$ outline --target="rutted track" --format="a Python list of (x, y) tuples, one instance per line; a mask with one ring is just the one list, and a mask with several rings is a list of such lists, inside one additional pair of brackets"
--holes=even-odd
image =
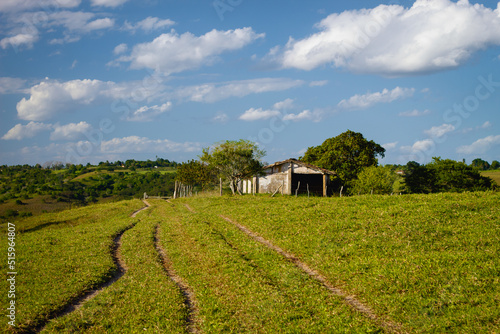
[[(294, 255), (273, 244), (268, 240), (267, 240), (253, 232), (246, 227), (238, 223), (223, 215), (219, 216), (236, 227), (240, 230), (255, 240), (263, 244), (273, 250), (277, 252), (305, 272), (311, 277), (318, 281), (326, 288), (335, 295), (343, 298), (346, 304), (375, 322), (378, 326), (382, 327), (385, 331), (393, 333), (404, 333), (402, 326), (391, 321), (382, 319), (377, 315), (367, 306), (353, 296), (349, 295), (329, 282), (325, 277), (315, 270), (310, 267), (305, 263), (301, 261)], [(186, 204), (186, 206), (190, 211), (194, 212), (193, 209)]]
[(199, 333), (201, 332), (196, 323), (196, 318), (198, 311), (194, 294), (188, 285), (184, 281), (181, 277), (177, 275), (170, 261), (167, 256), (165, 251), (161, 245), (159, 238), (160, 231), (160, 227), (158, 223), (155, 229), (154, 236), (154, 242), (156, 250), (157, 250), (159, 259), (162, 264), (165, 271), (167, 275), (175, 284), (183, 296), (184, 300), (184, 304), (188, 310), (188, 314), (186, 320), (185, 318), (187, 330), (190, 333)]
[[(65, 305), (51, 313), (47, 319), (37, 326), (33, 328), (29, 328), (23, 332), (28, 333), (37, 332), (35, 333), (41, 332), (50, 321), (59, 318), (77, 310), (87, 301), (93, 298), (106, 288), (110, 286), (121, 278), (125, 273), (127, 269), (125, 264), (121, 258), (120, 254), (121, 240), (124, 233), (134, 227), (139, 222), (134, 222), (116, 234), (113, 239), (113, 243), (111, 247), (110, 253), (116, 266), (116, 270), (113, 276), (108, 280), (102, 283), (93, 289), (85, 292), (79, 296), (70, 301)], [(144, 200), (143, 201), (146, 206), (132, 213), (130, 217), (135, 217), (140, 212), (150, 207), (150, 204)]]

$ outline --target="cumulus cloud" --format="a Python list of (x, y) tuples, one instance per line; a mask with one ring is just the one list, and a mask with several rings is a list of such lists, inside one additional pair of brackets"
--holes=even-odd
[(427, 109), (422, 111), (415, 109), (414, 110), (408, 111), (403, 112), (399, 113), (399, 116), (406, 117), (418, 117), (430, 114), (430, 110)]
[(431, 150), (435, 147), (435, 143), (434, 140), (430, 139), (427, 139), (423, 140), (417, 141), (411, 146), (403, 146), (399, 149), (403, 152), (408, 153), (411, 155), (417, 155), (418, 153), (427, 152)]
[(0, 45), (2, 49), (6, 49), (9, 47), (19, 48), (20, 47), (32, 48), (34, 43), (38, 41), (39, 37), (37, 33), (36, 35), (30, 34), (18, 34), (10, 37), (6, 37), (0, 40)]
[(365, 109), (379, 103), (389, 103), (399, 99), (407, 98), (413, 96), (415, 89), (413, 88), (405, 88), (397, 87), (392, 90), (384, 89), (382, 92), (368, 93), (364, 95), (357, 95), (353, 96), (347, 100), (345, 99), (338, 103), (338, 107), (342, 109)]
[(320, 81), (314, 81), (310, 82), (309, 86), (312, 87), (321, 87), (327, 85), (329, 81), (327, 80), (322, 80)]
[(447, 133), (451, 132), (455, 130), (455, 126), (451, 124), (443, 124), (440, 126), (436, 126), (424, 131), (426, 134), (433, 138), (438, 138), (443, 136)]
[(6, 140), (21, 140), (27, 138), (31, 138), (35, 136), (40, 132), (49, 130), (52, 128), (52, 124), (47, 124), (35, 122), (29, 122), (27, 125), (17, 124), (4, 135), (1, 139)]
[(54, 125), (54, 131), (50, 134), (50, 139), (55, 141), (58, 140), (74, 140), (81, 139), (84, 133), (88, 133), (92, 130), (92, 126), (88, 123), (84, 121), (77, 123), (71, 123), (64, 125), (60, 125), (58, 124)]
[(250, 109), (245, 111), (239, 118), (241, 120), (248, 121), (252, 121), (263, 120), (278, 116), (281, 116), (281, 113), (277, 110), (264, 110), (261, 108), (256, 109), (252, 108)]
[(201, 151), (203, 145), (201, 143), (187, 142), (183, 143), (175, 142), (165, 139), (159, 139), (155, 140), (144, 137), (134, 136), (128, 136), (130, 137), (116, 138), (106, 141), (101, 142), (101, 153), (112, 153), (116, 154), (121, 153), (159, 153), (182, 152), (194, 152)]
[(294, 68), (309, 70), (325, 65), (331, 65), (363, 73), (373, 73), (389, 76), (420, 74), (455, 68), (464, 64), (476, 52), (494, 45), (500, 45), (500, 6), (493, 10), (480, 4), (472, 4), (467, 0), (455, 2), (448, 0), (416, 0), (410, 9), (399, 5), (380, 5), (372, 9), (353, 10), (332, 14), (316, 24), (317, 32), (301, 40), (290, 39), (284, 48), (273, 48), (268, 56), (279, 62), (283, 68)]
[(19, 118), (26, 120), (30, 120), (37, 121), (49, 119), (56, 114), (66, 109), (74, 108), (75, 104), (85, 105), (92, 102), (107, 90), (109, 90), (115, 83), (104, 82), (97, 80), (74, 80), (61, 83), (57, 81), (46, 81), (34, 86), (30, 90), (30, 99), (24, 98), (17, 103), (17, 110)]
[(286, 114), (283, 118), (284, 121), (293, 121), (312, 120), (319, 120), (319, 115), (315, 115), (314, 113), (309, 110), (305, 110), (297, 114), (289, 113), (291, 114)]
[(128, 31), (135, 32), (138, 30), (141, 30), (145, 32), (152, 32), (150, 31), (166, 28), (176, 24), (175, 22), (169, 19), (160, 19), (156, 17), (152, 17), (150, 16), (143, 20), (133, 24), (127, 21), (125, 23), (123, 29)]
[(273, 108), (277, 110), (287, 110), (292, 109), (295, 107), (294, 104), (294, 100), (289, 98), (288, 99), (278, 102), (273, 105)]
[(172, 102), (168, 102), (161, 105), (155, 105), (150, 107), (144, 106), (136, 110), (131, 114), (127, 116), (126, 120), (133, 122), (149, 122), (154, 120), (157, 116), (166, 112), (170, 110), (172, 106)]
[(500, 145), (500, 135), (495, 135), (497, 136), (492, 135), (484, 138), (479, 139), (470, 145), (460, 146), (462, 147), (457, 148), (457, 153), (466, 154), (483, 154), (487, 152), (493, 148)]
[(180, 35), (173, 31), (169, 33), (162, 34), (151, 42), (139, 44), (134, 46), (130, 56), (121, 56), (116, 62), (130, 62), (131, 69), (140, 69), (147, 68), (159, 71), (165, 74), (170, 74), (198, 68), (203, 65), (208, 65), (214, 62), (221, 53), (240, 49), (257, 39), (264, 37), (264, 34), (258, 34), (254, 32), (252, 28), (246, 28), (223, 31), (213, 30), (201, 36), (196, 36), (188, 32)]
[(180, 88), (173, 94), (180, 99), (187, 99), (191, 101), (199, 102), (212, 103), (232, 97), (243, 97), (252, 94), (269, 92), (282, 91), (297, 87), (305, 83), (301, 80), (295, 80), (284, 78), (262, 78), (258, 79), (255, 79), (217, 83), (209, 83), (201, 85)]

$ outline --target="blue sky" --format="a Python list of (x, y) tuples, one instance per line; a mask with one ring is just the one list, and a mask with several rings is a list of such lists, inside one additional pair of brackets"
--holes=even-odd
[(303, 155), (307, 148), (350, 129), (384, 146), (387, 153), (381, 164), (404, 164), (410, 160), (427, 163), (435, 156), (470, 162), (475, 158), (500, 161), (500, 5), (493, 1), (474, 2), (441, 0), (397, 1), (303, 1), (217, 0), (213, 1), (105, 0), (3, 0), (0, 5), (0, 164), (32, 164), (48, 162), (79, 163), (162, 157), (181, 162), (198, 157), (203, 148), (224, 140), (248, 139), (257, 142), (267, 152), (266, 163)]

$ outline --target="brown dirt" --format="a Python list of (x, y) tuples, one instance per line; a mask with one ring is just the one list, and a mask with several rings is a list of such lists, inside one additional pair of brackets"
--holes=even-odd
[(198, 309), (196, 305), (196, 300), (194, 294), (188, 285), (184, 281), (181, 277), (177, 275), (170, 260), (169, 259), (159, 240), (159, 235), (160, 227), (161, 226), (157, 225), (155, 230), (154, 237), (154, 241), (156, 249), (158, 253), (159, 258), (167, 275), (175, 284), (184, 298), (184, 304), (188, 312), (186, 320), (186, 328), (189, 333), (201, 333), (196, 320), (198, 312)]

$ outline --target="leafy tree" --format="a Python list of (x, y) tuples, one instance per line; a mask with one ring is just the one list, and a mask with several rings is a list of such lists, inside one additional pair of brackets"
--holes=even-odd
[(406, 164), (404, 178), (406, 191), (409, 193), (431, 193), (435, 191), (436, 187), (436, 178), (433, 170), (429, 169), (424, 165), (421, 165), (415, 161), (411, 161)]
[(259, 149), (256, 144), (248, 140), (230, 141), (220, 142), (215, 146), (203, 149), (203, 155), (200, 157), (201, 161), (207, 163), (210, 167), (215, 169), (219, 175), (225, 179), (229, 184), (234, 195), (239, 182), (258, 173), (262, 170), (263, 164), (260, 159), (265, 155), (264, 151)]
[(471, 166), (479, 169), (480, 170), (486, 170), (490, 169), (490, 164), (486, 161), (483, 160), (479, 158), (473, 160)]
[(500, 168), (500, 162), (496, 160), (492, 161), (490, 168), (491, 170), (495, 170)]
[(408, 163), (405, 178), (407, 189), (410, 193), (450, 192), (477, 191), (490, 189), (494, 187), (493, 181), (487, 177), (481, 176), (477, 169), (460, 162), (448, 159), (442, 159), (438, 157), (434, 157), (432, 162), (426, 165), (422, 166), (417, 163), (413, 162)]
[(192, 160), (187, 162), (180, 165), (177, 170), (177, 180), (184, 184), (193, 186), (198, 185), (203, 189), (210, 184), (214, 184), (214, 174), (213, 170), (208, 165), (196, 160)]
[(344, 184), (349, 185), (365, 167), (375, 166), (378, 164), (377, 155), (384, 157), (385, 149), (374, 141), (365, 139), (362, 134), (349, 130), (339, 135), (325, 140), (322, 145), (308, 148), (304, 156), (299, 159), (307, 163), (313, 164), (319, 167), (325, 168), (336, 172)]
[(392, 194), (396, 180), (400, 177), (390, 168), (372, 166), (364, 168), (358, 175), (358, 178), (353, 182), (353, 186), (350, 190), (351, 194)]
[(492, 188), (493, 184), (492, 179), (480, 175), (478, 171), (462, 162), (458, 162), (450, 159), (442, 159), (439, 157), (434, 157), (432, 162), (427, 167), (433, 172), (436, 177), (436, 190), (440, 192), (458, 192), (467, 191), (486, 190)]

